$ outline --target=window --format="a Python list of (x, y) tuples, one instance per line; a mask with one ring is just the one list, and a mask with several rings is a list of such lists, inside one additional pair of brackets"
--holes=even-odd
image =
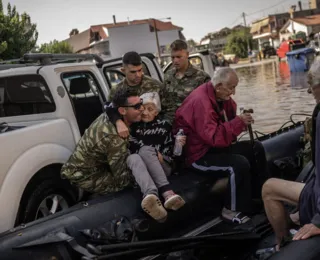
[[(125, 76), (121, 70), (122, 65), (116, 65), (114, 66), (106, 67), (104, 71), (104, 73), (106, 77), (109, 81), (111, 83), (111, 87), (114, 87), (125, 78)], [(143, 63), (142, 62), (142, 67), (144, 75), (151, 77), (150, 71), (149, 70), (147, 66)]]
[[(201, 70), (204, 70), (203, 63), (200, 57), (198, 56), (194, 56), (196, 57), (189, 57), (189, 62), (194, 66)], [(171, 69), (172, 69), (173, 65), (172, 61), (166, 68), (164, 71), (164, 73), (165, 73)]]
[(274, 21), (270, 23), (271, 30), (275, 29), (275, 22)]
[(191, 64), (201, 70), (204, 70), (202, 61), (200, 57), (191, 57), (189, 60)]
[(89, 72), (79, 72), (65, 73), (62, 75), (62, 79), (66, 88), (69, 93), (74, 109), (80, 133), (82, 135), (84, 132), (97, 117), (103, 112), (102, 107), (103, 106), (101, 102), (103, 102), (104, 98), (100, 93), (101, 89), (94, 75)]
[(15, 76), (3, 78), (0, 79), (0, 117), (5, 117), (26, 115), (35, 114), (50, 113), (55, 111), (56, 107), (50, 92), (44, 79), (39, 75), (22, 75), (18, 76)]
[(117, 84), (124, 80), (125, 76), (122, 72), (115, 70), (109, 70), (105, 71), (105, 74), (107, 78), (108, 78), (111, 85), (111, 89), (112, 88), (116, 87)]
[(73, 73), (67, 73), (63, 74), (62, 78), (67, 90), (72, 98), (82, 98), (95, 96), (99, 96), (99, 94), (98, 85), (96, 80), (91, 73), (87, 72), (75, 72), (77, 73), (71, 72)]

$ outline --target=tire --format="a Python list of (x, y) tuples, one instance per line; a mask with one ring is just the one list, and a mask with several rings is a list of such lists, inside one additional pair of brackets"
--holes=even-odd
[[(58, 177), (52, 177), (49, 179), (40, 179), (34, 183), (37, 185), (32, 185), (35, 189), (30, 188), (30, 191), (23, 195), (22, 202), (20, 206), (18, 217), (16, 222), (16, 226), (22, 223), (27, 223), (46, 216), (51, 215), (57, 212), (70, 207), (76, 203), (76, 196), (75, 189), (70, 185), (68, 181), (63, 180)], [(50, 213), (49, 209), (53, 210)], [(57, 204), (53, 203), (57, 201)]]

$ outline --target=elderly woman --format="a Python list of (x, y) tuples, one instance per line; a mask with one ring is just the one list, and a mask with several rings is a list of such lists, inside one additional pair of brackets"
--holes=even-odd
[[(177, 210), (185, 204), (184, 200), (172, 190), (168, 181), (167, 176), (171, 174), (173, 161), (172, 157), (173, 139), (171, 125), (166, 121), (158, 119), (157, 117), (161, 109), (160, 99), (158, 93), (154, 92), (142, 94), (141, 98), (143, 101), (144, 110), (142, 116), (142, 121), (135, 123), (130, 126), (130, 136), (129, 140), (130, 144), (130, 150), (131, 154), (138, 154), (142, 159), (150, 175), (147, 179), (145, 176), (140, 176), (145, 179), (142, 183), (144, 183), (143, 187), (140, 187), (143, 193), (144, 201), (143, 209), (150, 215), (159, 220), (160, 216), (166, 216), (165, 209)], [(155, 204), (154, 202), (154, 196), (150, 196), (151, 194), (158, 197), (158, 193), (164, 198), (164, 209), (158, 198)], [(136, 158), (134, 160), (128, 159), (128, 167), (131, 169), (135, 162)], [(139, 173), (133, 173), (135, 178), (139, 178)], [(184, 146), (185, 140), (181, 142)]]
[(315, 166), (315, 173), (310, 180), (306, 183), (293, 182), (274, 178), (268, 180), (263, 186), (262, 193), (267, 216), (276, 234), (276, 249), (279, 250), (281, 245), (288, 240), (292, 240), (288, 229), (288, 218), (283, 203), (284, 202), (299, 206), (299, 218), (302, 228), (293, 236), (293, 240), (303, 240), (320, 234), (320, 149), (320, 117), (319, 113), (320, 103), (320, 61), (316, 60), (313, 64), (308, 74), (310, 87), (309, 89), (313, 95), (317, 104), (314, 110), (312, 118), (313, 125), (312, 128), (312, 138), (311, 142), (313, 162)]

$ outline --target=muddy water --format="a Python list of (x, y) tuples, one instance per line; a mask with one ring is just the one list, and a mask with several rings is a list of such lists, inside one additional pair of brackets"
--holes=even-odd
[[(238, 109), (242, 106), (246, 108), (253, 108), (255, 123), (252, 128), (263, 133), (269, 133), (279, 129), (285, 122), (289, 120), (291, 114), (311, 114), (316, 102), (311, 95), (307, 93), (308, 84), (307, 83), (306, 73), (297, 73), (291, 74), (287, 62), (272, 62), (270, 63), (236, 69), (240, 79), (234, 98), (238, 105)], [(293, 120), (303, 120), (307, 116), (294, 116)]]

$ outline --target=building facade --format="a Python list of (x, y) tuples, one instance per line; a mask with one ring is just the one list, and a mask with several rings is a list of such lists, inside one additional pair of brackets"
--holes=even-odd
[(271, 44), (270, 45), (276, 48), (279, 46), (282, 40), (282, 37), (280, 37), (280, 32), (285, 24), (291, 19), (298, 18), (320, 14), (320, 6), (319, 4), (320, 0), (311, 0), (309, 5), (316, 8), (306, 10), (302, 10), (301, 2), (299, 2), (299, 10), (296, 10), (296, 6), (292, 6), (289, 12), (285, 13), (275, 14), (268, 16), (253, 22), (251, 28), (250, 32), (252, 35), (253, 39), (258, 40), (259, 47), (260, 51), (263, 43), (268, 42)]
[(117, 23), (115, 20), (113, 24), (105, 24), (92, 26), (86, 31), (76, 34), (70, 34), (70, 37), (66, 41), (70, 43), (76, 53), (93, 53), (102, 54), (111, 58), (121, 57), (125, 53), (129, 51), (135, 51), (139, 53), (152, 53), (158, 56), (158, 42), (160, 49), (160, 54), (164, 54), (168, 48), (165, 48), (177, 39), (186, 39), (182, 33), (183, 28), (174, 25), (170, 22), (164, 22), (153, 19), (147, 19), (145, 20), (139, 20)]

